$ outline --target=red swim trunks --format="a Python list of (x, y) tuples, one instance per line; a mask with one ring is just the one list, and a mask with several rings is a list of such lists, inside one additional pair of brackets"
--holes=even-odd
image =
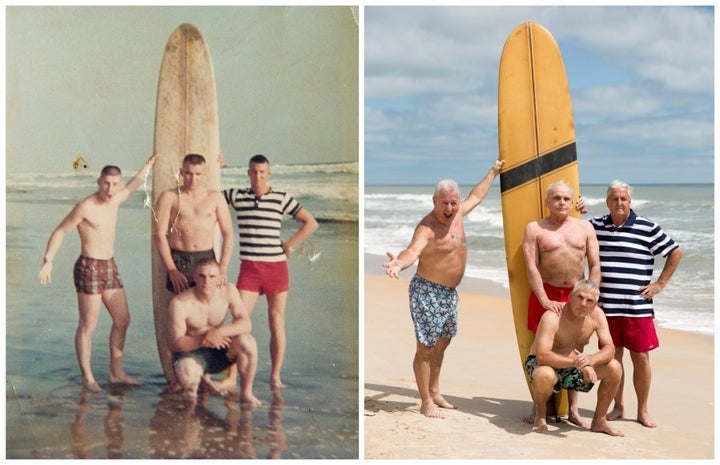
[(633, 352), (648, 352), (660, 346), (654, 323), (654, 317), (634, 317), (614, 316), (607, 318), (609, 328), (613, 342), (616, 348), (624, 347)]
[(262, 294), (271, 295), (289, 291), (289, 275), (287, 261), (269, 262), (264, 262), (245, 260), (241, 260), (240, 270), (237, 282), (237, 289), (255, 292)]
[[(535, 333), (539, 324), (539, 322), (545, 310), (533, 292), (531, 292), (528, 305), (528, 316), (527, 321), (528, 329)], [(569, 300), (572, 287), (555, 287), (545, 283), (542, 283), (547, 296), (551, 300), (561, 302), (568, 302)]]
[(108, 289), (123, 288), (123, 284), (114, 258), (108, 259), (96, 259), (80, 256), (77, 260), (74, 266), (74, 280), (76, 292), (87, 294), (99, 294)]

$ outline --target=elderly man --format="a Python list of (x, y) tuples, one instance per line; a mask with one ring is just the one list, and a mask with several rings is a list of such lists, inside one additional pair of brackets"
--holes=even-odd
[[(596, 305), (599, 294), (598, 286), (590, 280), (582, 279), (574, 285), (570, 298), (560, 313), (546, 312), (541, 317), (536, 336), (525, 364), (532, 390), (535, 410), (535, 419), (532, 431), (541, 432), (549, 431), (546, 421), (546, 404), (552, 393), (562, 388), (570, 390), (586, 392), (590, 391), (595, 383), (600, 381), (596, 408), (590, 427), (592, 431), (605, 433), (614, 436), (624, 436), (621, 432), (611, 427), (606, 418), (606, 414), (620, 383), (622, 375), (622, 366), (614, 357), (615, 350), (604, 313)], [(597, 335), (599, 351), (593, 354), (586, 354), (582, 352), (593, 334)]]

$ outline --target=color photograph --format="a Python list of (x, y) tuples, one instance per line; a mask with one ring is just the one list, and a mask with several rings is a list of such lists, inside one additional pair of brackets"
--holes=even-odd
[[(697, 6), (419, 6), (365, 6), (364, 267), (364, 458), (369, 459), (708, 459), (714, 458), (714, 8)], [(682, 394), (690, 378), (694, 385), (692, 395)]]

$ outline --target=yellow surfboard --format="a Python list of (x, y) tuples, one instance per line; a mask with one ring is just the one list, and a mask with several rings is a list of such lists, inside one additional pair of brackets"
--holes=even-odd
[[(202, 154), (206, 159), (206, 177), (209, 189), (220, 190), (220, 169), (217, 156), (220, 152), (218, 117), (214, 72), (209, 50), (200, 32), (194, 25), (186, 23), (178, 26), (168, 39), (163, 56), (159, 76), (156, 107), (154, 146), (154, 152), (158, 157), (153, 169), (152, 182), (153, 206), (162, 192), (169, 189), (177, 189), (181, 183), (179, 175), (184, 157), (190, 153)], [(152, 240), (152, 274), (153, 306), (158, 352), (165, 377), (169, 381), (173, 380), (172, 356), (167, 339), (167, 307), (171, 295), (166, 289), (166, 270)], [(156, 233), (157, 223), (153, 212), (151, 220), (153, 233)], [(217, 236), (215, 244), (220, 244)]]
[[(524, 374), (524, 363), (535, 336), (527, 327), (527, 308), (530, 292), (522, 250), (522, 243), (525, 227), (529, 222), (540, 219), (548, 214), (545, 204), (546, 189), (549, 184), (561, 180), (567, 181), (578, 195), (579, 184), (575, 137), (569, 88), (561, 53), (555, 40), (546, 29), (535, 23), (527, 22), (514, 29), (507, 39), (500, 59), (498, 102), (498, 130), (500, 158), (506, 161), (500, 174), (502, 209), (507, 265), (513, 314), (521, 365)], [(567, 415), (567, 398), (564, 390), (563, 398), (558, 400), (558, 415)], [(573, 209), (573, 216), (580, 215)]]

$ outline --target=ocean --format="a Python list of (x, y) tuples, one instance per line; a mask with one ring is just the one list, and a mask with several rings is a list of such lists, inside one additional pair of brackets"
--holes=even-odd
[[(634, 185), (632, 207), (639, 215), (647, 217), (660, 224), (667, 233), (680, 243), (684, 256), (669, 285), (655, 299), (656, 323), (661, 327), (714, 335), (714, 185)], [(364, 253), (371, 258), (365, 266), (365, 273), (384, 273), (379, 261), (384, 261), (387, 251), (398, 253), (408, 245), (418, 221), (432, 209), (432, 194), (435, 186), (370, 186), (364, 188)], [(482, 281), (491, 292), (502, 295), (509, 295), (499, 188), (496, 182), (483, 202), (464, 220), (468, 242), (468, 261), (465, 277)], [(607, 214), (605, 195), (606, 185), (582, 185), (582, 194), (589, 211), (585, 218)], [(660, 256), (656, 259), (654, 279), (658, 277), (665, 260)], [(461, 198), (468, 194), (472, 186), (461, 186)]]
[[(9, 174), (6, 185), (6, 458), (246, 458), (351, 459), (359, 457), (358, 292), (358, 163), (332, 163), (319, 165), (274, 165), (270, 185), (290, 191), (318, 220), (321, 228), (290, 259), (291, 286), (286, 317), (288, 348), (283, 370), (284, 389), (281, 398), (273, 399), (269, 385), (269, 336), (266, 301), (260, 298), (252, 316), (254, 334), (258, 342), (259, 362), (254, 394), (264, 402), (260, 408), (248, 410), (237, 405), (236, 399), (209, 395), (194, 411), (161, 393), (165, 385), (155, 346), (150, 279), (150, 209), (144, 205), (147, 194), (143, 186), (120, 208), (115, 253), (128, 298), (132, 318), (125, 345), (125, 370), (144, 384), (130, 389), (113, 388), (97, 394), (83, 395), (73, 342), (77, 321), (77, 305), (72, 279), (72, 267), (80, 251), (77, 232), (67, 233), (55, 261), (51, 285), (43, 286), (36, 280), (49, 235), (77, 201), (95, 191), (98, 172), (83, 171), (54, 174)], [(93, 370), (101, 385), (107, 385), (109, 317), (103, 307), (93, 339)], [(223, 187), (248, 185), (245, 167), (223, 170)], [(235, 281), (239, 264), (236, 243), (229, 279)], [(286, 232), (296, 228), (291, 219), (282, 227)], [(135, 173), (126, 170), (125, 181)]]

